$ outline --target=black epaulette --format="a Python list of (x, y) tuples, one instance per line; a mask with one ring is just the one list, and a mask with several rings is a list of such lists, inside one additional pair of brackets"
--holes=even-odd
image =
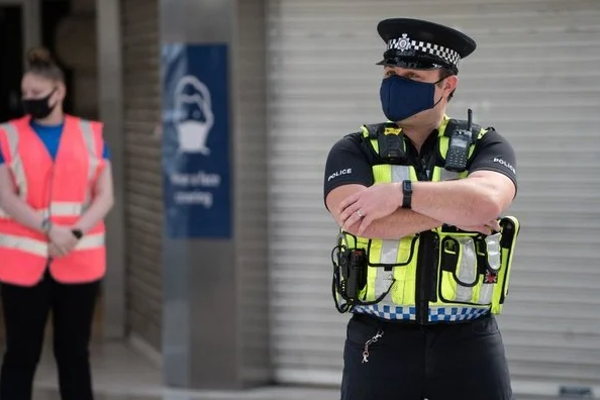
[(388, 129), (400, 131), (400, 128), (395, 123), (389, 122), (384, 122), (386, 123), (368, 124), (363, 125), (369, 133), (369, 139), (377, 139), (381, 135), (385, 133), (387, 128)]

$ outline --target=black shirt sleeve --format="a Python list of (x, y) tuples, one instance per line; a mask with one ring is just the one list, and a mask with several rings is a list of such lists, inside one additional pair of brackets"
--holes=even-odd
[(373, 185), (373, 179), (372, 168), (361, 144), (361, 140), (358, 134), (351, 134), (345, 136), (333, 145), (327, 157), (324, 174), (324, 200), (333, 189), (343, 185), (354, 184), (369, 186)]
[(497, 172), (503, 174), (511, 179), (515, 185), (515, 190), (517, 187), (516, 157), (514, 150), (508, 141), (495, 130), (490, 130), (481, 138), (476, 147), (475, 152), (469, 171), (471, 173), (484, 170)]

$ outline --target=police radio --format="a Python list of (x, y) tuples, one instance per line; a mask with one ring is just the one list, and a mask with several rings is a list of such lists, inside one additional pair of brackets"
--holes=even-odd
[(457, 129), (451, 134), (448, 151), (446, 157), (444, 168), (449, 171), (456, 172), (463, 172), (467, 167), (469, 152), (473, 137), (472, 136), (472, 110), (468, 108), (468, 118), (467, 129)]
[(342, 262), (342, 275), (346, 283), (345, 288), (345, 294), (349, 299), (354, 300), (358, 299), (361, 291), (363, 290), (367, 282), (367, 259), (366, 252), (361, 249), (350, 249), (352, 250), (347, 250), (343, 253)]
[[(333, 265), (332, 293), (335, 306), (339, 313), (344, 313), (350, 311), (356, 306), (372, 305), (381, 302), (385, 296), (389, 293), (395, 280), (394, 279), (388, 290), (372, 301), (366, 301), (361, 299), (361, 295), (367, 284), (367, 279), (369, 264), (367, 250), (359, 248), (349, 248), (344, 245), (341, 240), (345, 234), (354, 237), (354, 243), (358, 242), (356, 236), (346, 233), (339, 236), (340, 241), (331, 252)], [(340, 303), (338, 296), (345, 301)]]
[[(343, 245), (338, 244), (332, 252), (332, 258), (334, 269), (332, 287), (332, 293), (337, 310), (341, 313), (349, 311), (359, 300), (360, 293), (364, 288), (367, 282), (367, 269), (368, 259), (365, 250), (356, 248), (350, 249)], [(344, 304), (339, 304), (336, 294), (339, 294), (342, 299), (346, 301)]]

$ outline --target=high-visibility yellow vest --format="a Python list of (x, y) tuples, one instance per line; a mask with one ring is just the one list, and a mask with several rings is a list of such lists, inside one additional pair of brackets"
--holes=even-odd
[[(340, 232), (338, 249), (363, 249), (366, 253), (366, 279), (362, 279), (365, 286), (357, 288), (357, 299), (349, 299), (342, 289), (353, 283), (344, 278), (341, 270), (345, 267), (334, 260), (334, 298), (340, 312), (351, 311), (371, 314), (387, 319), (412, 320), (424, 323), (460, 321), (476, 318), (489, 312), (500, 315), (507, 294), (514, 249), (519, 230), (519, 222), (515, 217), (509, 216), (500, 219), (501, 231), (490, 235), (461, 231), (454, 227), (445, 226), (392, 240), (361, 238), (344, 231)], [(372, 166), (374, 183), (387, 183), (419, 180), (417, 170), (423, 166), (406, 165), (378, 164)], [(450, 119), (446, 117), (438, 130), (438, 158), (431, 173), (431, 181), (439, 181), (465, 178), (469, 171), (451, 172), (444, 169), (444, 162), (448, 149), (450, 137), (445, 132)], [(400, 129), (389, 123), (362, 127), (363, 138), (370, 143), (373, 151), (379, 155), (379, 135), (401, 135)], [(476, 142), (486, 134), (487, 130), (477, 127), (476, 138), (469, 150), (469, 159), (473, 154)], [(339, 308), (341, 298), (346, 299), (346, 307)]]

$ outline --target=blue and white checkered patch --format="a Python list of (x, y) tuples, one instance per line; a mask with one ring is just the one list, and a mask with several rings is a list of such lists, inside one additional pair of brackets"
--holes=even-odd
[(358, 306), (354, 308), (353, 312), (373, 315), (383, 319), (390, 320), (416, 320), (416, 307), (412, 306), (404, 307), (399, 306), (381, 305), (373, 305), (371, 306)]
[[(464, 307), (429, 307), (429, 322), (450, 322), (470, 320), (478, 318), (490, 312), (488, 308)], [(407, 306), (373, 305), (371, 306), (358, 306), (354, 308), (353, 312), (373, 315), (386, 320), (416, 320), (416, 306)]]
[(462, 307), (431, 307), (429, 310), (429, 321), (434, 322), (449, 321), (447, 322), (456, 321), (462, 321), (476, 319), (490, 312), (488, 308)]

